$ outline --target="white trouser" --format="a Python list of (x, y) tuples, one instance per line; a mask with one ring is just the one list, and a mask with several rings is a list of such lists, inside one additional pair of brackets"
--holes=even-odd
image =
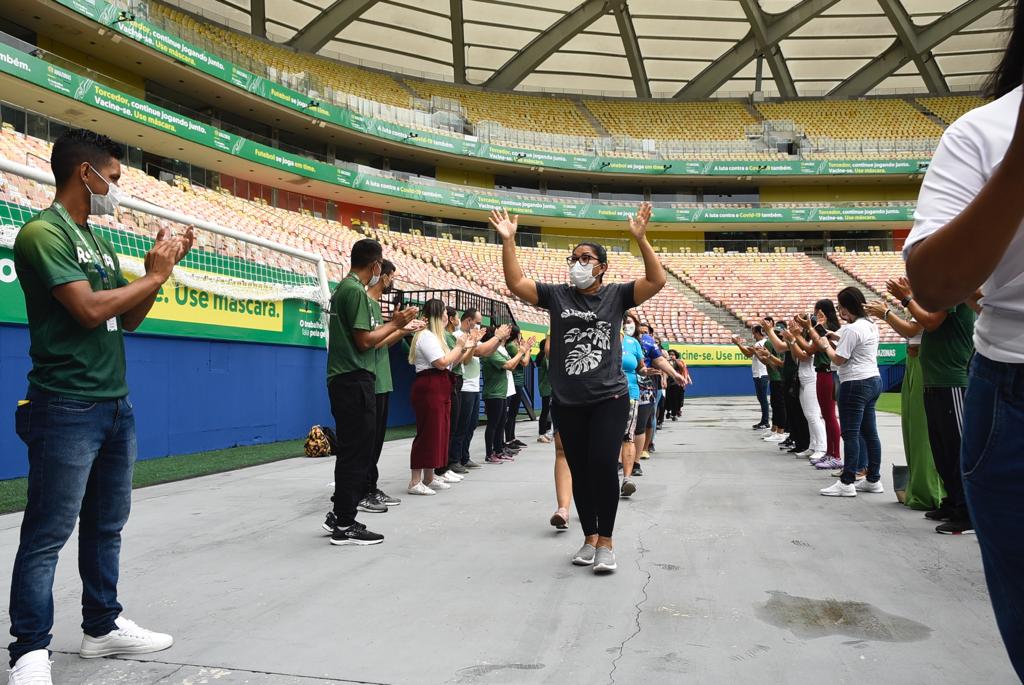
[(827, 438), (825, 424), (817, 398), (816, 385), (816, 376), (806, 377), (802, 375), (800, 379), (800, 402), (809, 430), (809, 449), (824, 453), (827, 448)]

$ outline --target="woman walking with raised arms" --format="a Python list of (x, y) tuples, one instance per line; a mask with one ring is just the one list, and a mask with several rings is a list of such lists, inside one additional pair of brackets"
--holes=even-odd
[(595, 242), (581, 242), (568, 258), (570, 286), (538, 283), (524, 275), (516, 255), (515, 240), (518, 217), (510, 217), (506, 211), (492, 211), (491, 222), (502, 239), (504, 276), (509, 290), (527, 303), (549, 310), (551, 322), (549, 375), (552, 391), (552, 411), (572, 476), (573, 496), (586, 540), (572, 560), (575, 565), (592, 565), (596, 573), (609, 573), (617, 569), (612, 538), (619, 497), (617, 462), (629, 411), (629, 389), (622, 367), (620, 328), (625, 312), (653, 297), (666, 283), (666, 274), (645, 234), (651, 215), (651, 206), (644, 202), (628, 227), (640, 250), (645, 266), (645, 276), (633, 282), (605, 285), (604, 277), (608, 269), (607, 251)]

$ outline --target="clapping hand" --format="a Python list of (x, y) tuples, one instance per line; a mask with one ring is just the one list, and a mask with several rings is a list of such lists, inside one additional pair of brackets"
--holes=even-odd
[(647, 202), (642, 202), (637, 214), (629, 218), (629, 230), (634, 239), (638, 241), (642, 240), (646, 235), (647, 227), (652, 214), (652, 208), (651, 204)]
[(888, 310), (888, 308), (882, 301), (873, 301), (865, 304), (865, 311), (870, 315), (877, 318), (884, 318), (885, 314)]
[(416, 318), (411, 321), (404, 326), (403, 330), (410, 333), (415, 333), (426, 328), (427, 324), (424, 320)]
[(507, 340), (511, 333), (511, 326), (507, 324), (500, 326), (495, 330), (495, 337), (503, 341)]
[(510, 217), (506, 209), (496, 209), (491, 212), (489, 221), (499, 235), (504, 240), (512, 240), (517, 232), (518, 222), (518, 215)]
[[(392, 320), (396, 327), (400, 328), (404, 328), (412, 322), (417, 316), (419, 312), (419, 307), (408, 307), (394, 313)], [(422, 328), (426, 326), (425, 321), (421, 327)]]
[(886, 284), (887, 291), (899, 301), (912, 297), (912, 291), (907, 277), (901, 277), (897, 279), (889, 279)]

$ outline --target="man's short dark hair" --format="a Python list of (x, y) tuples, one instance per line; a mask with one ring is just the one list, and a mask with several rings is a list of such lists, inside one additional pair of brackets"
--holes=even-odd
[(753, 333), (760, 335), (764, 335), (764, 330), (762, 326), (760, 325), (755, 325), (752, 329)]
[(462, 322), (468, 319), (474, 319), (478, 313), (477, 309), (472, 307), (465, 310), (461, 318)]
[(770, 315), (766, 315), (764, 318), (764, 320), (774, 323), (775, 322), (774, 317)]
[(351, 252), (351, 265), (353, 269), (365, 268), (377, 261), (382, 259), (382, 247), (380, 243), (373, 239), (367, 238), (357, 241), (353, 246)]
[(69, 181), (81, 163), (89, 162), (95, 169), (105, 165), (112, 159), (120, 161), (123, 157), (124, 151), (123, 146), (104, 135), (85, 129), (68, 129), (58, 137), (52, 148), (50, 162), (56, 185), (59, 188)]
[(395, 264), (389, 260), (385, 259), (382, 263), (381, 275), (389, 275), (395, 273), (397, 269)]
[(449, 318), (456, 317), (458, 313), (456, 308), (450, 306), (446, 306), (446, 313)]

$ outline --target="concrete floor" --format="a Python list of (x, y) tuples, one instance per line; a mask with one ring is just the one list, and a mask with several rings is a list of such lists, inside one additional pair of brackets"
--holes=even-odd
[[(974, 537), (937, 536), (920, 514), (900, 506), (890, 492), (889, 463), (903, 463), (898, 416), (882, 415), (886, 494), (836, 500), (816, 494), (830, 479), (753, 437), (753, 399), (709, 399), (688, 402), (684, 420), (662, 431), (635, 498), (621, 505), (616, 533), (620, 572), (604, 578), (570, 565), (569, 556), (579, 544), (578, 527), (558, 535), (546, 523), (554, 507), (551, 481), (552, 447), (533, 443), (535, 424), (520, 424), (519, 435), (532, 443), (515, 464), (482, 467), (463, 483), (430, 499), (404, 496), (409, 441), (389, 443), (382, 461), (383, 487), (406, 501), (384, 515), (362, 515), (362, 520), (388, 537), (383, 546), (332, 548), (320, 529), (334, 472), (328, 460), (294, 460), (137, 491), (123, 550), (121, 591), (126, 615), (151, 628), (175, 634), (173, 649), (138, 659), (85, 661), (78, 658), (79, 591), (73, 542), (62, 556), (56, 584), (55, 683), (311, 685), (315, 683), (830, 683), (1016, 683), (995, 628)], [(21, 515), (0, 516), (0, 586), (7, 588)]]

